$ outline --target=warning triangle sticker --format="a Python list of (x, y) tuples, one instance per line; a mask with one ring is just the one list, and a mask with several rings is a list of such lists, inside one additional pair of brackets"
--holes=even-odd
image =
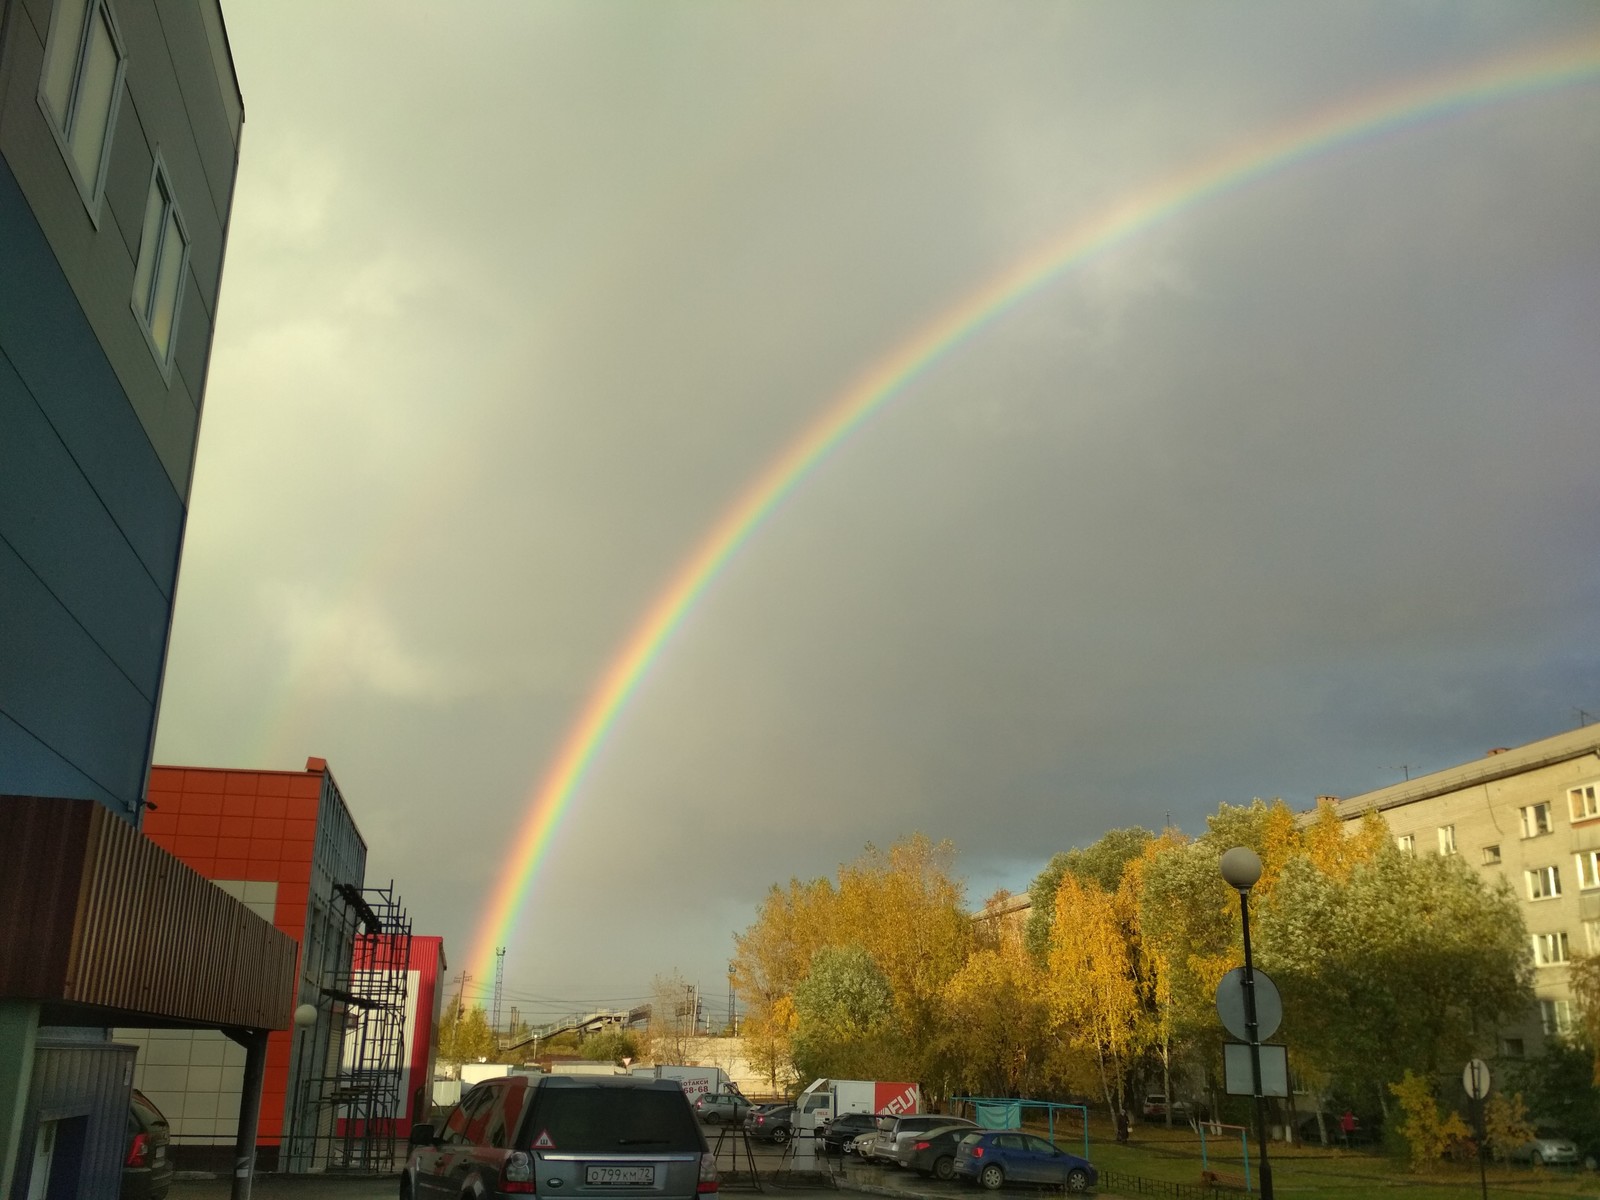
[(532, 1145), (537, 1149), (554, 1149), (554, 1143), (547, 1130), (541, 1132)]

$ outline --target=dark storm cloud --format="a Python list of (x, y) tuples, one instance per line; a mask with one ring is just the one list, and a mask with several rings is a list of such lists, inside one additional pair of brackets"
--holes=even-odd
[[(1597, 30), (1586, 6), (1060, 5), (504, 5), (445, 20), (435, 7), (228, 9), (249, 120), (157, 758), (286, 768), (325, 754), (351, 799), (381, 874), (462, 957), (501, 848), (599, 672), (673, 570), (755, 473), (866, 368), (939, 312), (1054, 235), (1172, 172), (1377, 90)], [(622, 998), (674, 966), (710, 985), (768, 883), (819, 874), (915, 828), (957, 841), (976, 896), (1025, 882), (1053, 851), (1126, 823), (1198, 825), (1218, 802), (1352, 792), (1560, 730), (1600, 698), (1596, 674), (1595, 482), (1600, 102), (1591, 84), (1516, 99), (1355, 144), (1230, 192), (1063, 278), (958, 347), (818, 467), (718, 576), (639, 687), (563, 822), (506, 968), (530, 993)]]

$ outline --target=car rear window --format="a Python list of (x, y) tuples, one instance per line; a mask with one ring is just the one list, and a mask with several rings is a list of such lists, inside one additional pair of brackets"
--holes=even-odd
[(624, 1152), (628, 1150), (700, 1151), (702, 1140), (697, 1123), (683, 1093), (643, 1088), (601, 1087), (542, 1088), (522, 1140), (528, 1144), (563, 1152)]
[(131, 1109), (145, 1128), (166, 1124), (164, 1116), (142, 1093), (136, 1089), (131, 1092)]

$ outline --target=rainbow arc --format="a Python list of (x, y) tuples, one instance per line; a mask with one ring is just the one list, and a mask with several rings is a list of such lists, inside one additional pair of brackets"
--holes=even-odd
[(563, 816), (626, 704), (696, 602), (764, 521), (836, 447), (952, 352), (1034, 294), (1120, 245), (1223, 196), (1329, 152), (1463, 115), (1511, 100), (1600, 81), (1600, 37), (1531, 50), (1411, 82), (1312, 115), (1161, 178), (1070, 227), (935, 317), (867, 369), (761, 470), (676, 569), (595, 683), (537, 786), (480, 918), (467, 969), (482, 979), (492, 973), (496, 947), (515, 944), (514, 931), (529, 888)]

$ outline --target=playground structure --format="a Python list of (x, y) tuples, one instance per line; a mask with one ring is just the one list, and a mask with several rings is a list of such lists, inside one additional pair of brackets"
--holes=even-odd
[[(1251, 1169), (1247, 1127), (1211, 1121), (1197, 1122), (1193, 1124), (1198, 1134), (1201, 1154), (1201, 1180), (1210, 1187), (1238, 1187), (1247, 1194), (1252, 1194)], [(1242, 1167), (1242, 1173), (1236, 1174), (1231, 1168), (1235, 1165), (1231, 1157), (1232, 1134), (1237, 1133), (1240, 1146), (1238, 1165)], [(1208, 1148), (1208, 1134), (1214, 1142), (1229, 1146), (1229, 1157), (1223, 1158)]]
[(982, 1129), (1020, 1129), (1025, 1117), (1042, 1109), (1046, 1113), (1049, 1142), (1056, 1144), (1056, 1113), (1069, 1111), (1077, 1113), (1080, 1119), (1083, 1149), (1082, 1158), (1091, 1162), (1088, 1115), (1088, 1107), (1080, 1104), (1010, 1098), (956, 1096), (951, 1099), (956, 1105), (971, 1105), (973, 1110), (972, 1118)]

